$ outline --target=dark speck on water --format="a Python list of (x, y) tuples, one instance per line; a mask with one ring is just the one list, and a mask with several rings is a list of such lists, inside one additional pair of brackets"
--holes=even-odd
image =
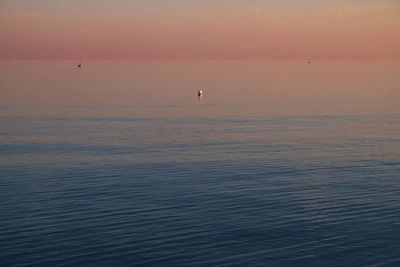
[[(90, 62), (82, 73), (67, 62), (13, 62), (1, 65), (3, 94), (0, 104), (0, 266), (331, 266), (400, 266), (400, 99), (399, 62), (319, 62), (318, 68), (304, 68), (304, 62), (241, 62)], [(193, 86), (207, 86), (207, 98), (200, 102), (193, 95)]]

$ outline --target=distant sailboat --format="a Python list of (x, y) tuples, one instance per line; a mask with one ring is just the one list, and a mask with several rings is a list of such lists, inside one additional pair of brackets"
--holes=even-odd
[(202, 90), (198, 90), (198, 96), (202, 96), (203, 94)]

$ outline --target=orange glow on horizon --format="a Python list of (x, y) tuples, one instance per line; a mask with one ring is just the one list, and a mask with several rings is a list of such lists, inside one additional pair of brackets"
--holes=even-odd
[(235, 12), (176, 11), (160, 15), (91, 16), (66, 18), (38, 12), (23, 12), (2, 15), (0, 26), (0, 59), (70, 59), (75, 58), (98, 59), (311, 59), (400, 59), (400, 25), (399, 12), (390, 5), (350, 6), (341, 8), (279, 13), (253, 7)]

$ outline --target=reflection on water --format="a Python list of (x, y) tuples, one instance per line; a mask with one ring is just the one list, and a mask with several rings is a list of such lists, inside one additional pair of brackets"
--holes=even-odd
[[(201, 62), (128, 62), (88, 62), (84, 69), (77, 69), (74, 62), (3, 61), (0, 65), (2, 86), (0, 102), (2, 116), (95, 116), (106, 117), (171, 116), (223, 117), (232, 114), (243, 116), (316, 115), (360, 114), (380, 114), (397, 113), (399, 106), (399, 61), (375, 62), (315, 62), (309, 65), (301, 61), (273, 62), (249, 62), (245, 61)], [(199, 88), (207, 88), (206, 97), (200, 107), (196, 104), (198, 99), (193, 97)]]
[[(398, 178), (400, 173), (400, 63), (396, 62), (247, 62), (88, 62), (79, 70), (74, 62), (1, 62), (0, 135), (0, 256), (4, 265), (107, 265), (114, 263), (121, 265), (242, 265), (373, 266), (398, 264), (400, 189)], [(197, 95), (197, 88), (206, 88), (203, 99)]]

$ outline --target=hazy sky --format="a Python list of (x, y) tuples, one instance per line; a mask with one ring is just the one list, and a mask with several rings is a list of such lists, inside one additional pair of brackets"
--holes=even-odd
[(400, 59), (400, 0), (200, 0), (12, 0), (0, 0), (0, 58), (5, 59), (180, 59)]

